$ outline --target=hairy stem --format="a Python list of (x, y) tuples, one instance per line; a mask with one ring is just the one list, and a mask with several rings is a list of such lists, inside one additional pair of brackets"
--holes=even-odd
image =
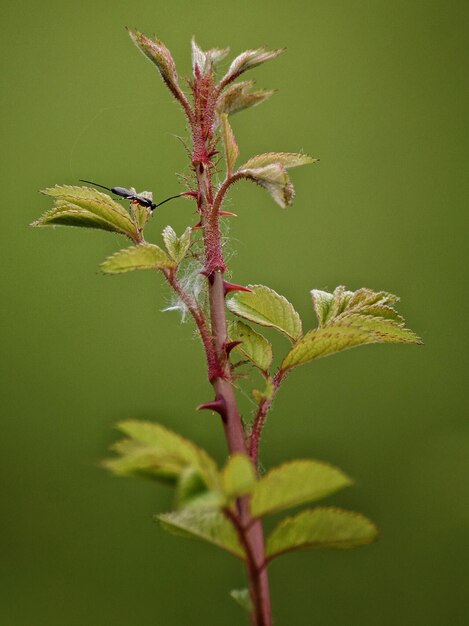
[[(199, 206), (204, 230), (204, 238), (206, 261), (205, 271), (208, 282), (212, 341), (218, 364), (215, 375), (209, 377), (217, 398), (223, 405), (222, 418), (226, 440), (230, 453), (248, 453), (243, 424), (238, 410), (235, 392), (231, 379), (230, 365), (226, 351), (227, 333), (224, 280), (223, 276), (225, 265), (222, 253), (221, 236), (219, 225), (219, 210), (222, 198), (215, 204), (210, 172), (210, 163), (197, 162), (194, 158), (194, 168), (197, 178)], [(253, 609), (252, 622), (253, 626), (271, 626), (272, 622), (268, 576), (265, 564), (265, 552), (262, 522), (251, 517), (248, 497), (238, 498), (235, 517), (237, 530), (246, 553), (246, 566)], [(205, 147), (194, 145), (194, 154), (208, 153)], [(194, 144), (201, 139), (202, 134), (199, 127), (197, 132), (193, 132)]]
[(279, 370), (273, 379), (272, 387), (271, 396), (262, 400), (259, 405), (256, 413), (248, 443), (249, 454), (255, 466), (257, 467), (259, 459), (259, 446), (262, 433), (266, 420), (268, 412), (271, 407), (276, 394), (286, 374), (286, 370)]

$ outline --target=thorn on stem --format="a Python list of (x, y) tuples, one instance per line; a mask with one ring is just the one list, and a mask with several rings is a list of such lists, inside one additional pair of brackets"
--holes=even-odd
[(224, 348), (227, 356), (229, 356), (232, 350), (244, 342), (238, 340), (236, 341), (232, 341), (225, 343)]
[(197, 410), (204, 410), (204, 409), (219, 413), (224, 421), (226, 417), (226, 405), (223, 397), (218, 394), (214, 400), (206, 403), (200, 404), (197, 408)]
[(226, 211), (220, 211), (219, 215), (221, 216), (238, 217), (238, 215), (234, 213)]
[(191, 227), (192, 231), (193, 230), (199, 229), (203, 227), (202, 221), (201, 220), (196, 224)]
[(244, 286), (231, 283), (227, 282), (228, 281), (223, 281), (224, 295), (226, 296), (228, 293), (236, 291), (251, 292), (252, 294), (252, 289), (249, 288)]

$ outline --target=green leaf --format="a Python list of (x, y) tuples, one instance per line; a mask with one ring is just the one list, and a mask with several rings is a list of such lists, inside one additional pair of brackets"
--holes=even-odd
[(209, 510), (194, 508), (187, 508), (180, 511), (160, 514), (155, 517), (163, 528), (174, 534), (207, 541), (221, 548), (244, 560), (244, 551), (239, 542), (236, 531), (232, 525), (220, 511)]
[(135, 226), (128, 212), (108, 195), (89, 187), (67, 186), (57, 186), (53, 188), (46, 189), (41, 192), (54, 198), (55, 206), (44, 214), (36, 221), (31, 224), (37, 227), (55, 225), (73, 226), (100, 229), (128, 236), (132, 240), (137, 241), (139, 236)]
[(334, 300), (334, 295), (330, 293), (324, 291), (318, 290), (312, 290), (311, 293), (313, 304), (315, 310), (319, 325), (321, 326), (325, 324), (328, 320), (331, 309), (332, 304)]
[(250, 614), (252, 613), (253, 607), (252, 603), (248, 589), (241, 589), (235, 590), (230, 591), (230, 596), (246, 611)]
[(180, 263), (184, 258), (188, 251), (191, 243), (191, 238), (192, 230), (189, 226), (179, 238), (177, 236), (173, 228), (168, 225), (163, 229), (162, 235), (166, 248), (170, 256), (176, 263)]
[(224, 86), (233, 81), (244, 72), (278, 56), (284, 49), (278, 49), (271, 51), (262, 48), (254, 50), (247, 50), (234, 59), (229, 68), (227, 74), (221, 79), (221, 85)]
[(129, 34), (134, 43), (147, 58), (155, 64), (163, 80), (172, 91), (179, 91), (178, 77), (175, 63), (169, 50), (162, 41), (156, 39), (153, 41), (137, 30), (128, 30)]
[(176, 263), (160, 248), (153, 244), (144, 243), (132, 247), (121, 250), (110, 256), (101, 264), (100, 268), (104, 273), (113, 274), (145, 269), (159, 269), (175, 267)]
[(274, 163), (263, 167), (253, 168), (241, 168), (237, 171), (245, 178), (254, 182), (268, 191), (272, 198), (281, 208), (285, 208), (291, 205), (295, 196), (294, 188), (284, 166), (279, 163)]
[(310, 361), (358, 346), (363, 345), (381, 343), (421, 343), (420, 339), (410, 330), (390, 319), (353, 315), (348, 315), (331, 324), (309, 331), (295, 344), (285, 358), (282, 364), (282, 369), (289, 369)]
[(298, 505), (305, 502), (317, 500), (348, 486), (352, 483), (351, 479), (339, 469), (325, 463), (313, 460), (296, 460), (284, 464), (271, 470), (258, 481), (253, 492), (251, 502), (251, 512), (253, 516), (258, 517)]
[(257, 168), (275, 164), (280, 164), (286, 169), (314, 163), (320, 161), (305, 154), (298, 153), (272, 152), (255, 156), (250, 159), (243, 165), (241, 169)]
[(295, 516), (286, 518), (275, 528), (267, 540), (266, 549), (266, 557), (270, 560), (288, 551), (299, 550), (310, 548), (350, 548), (370, 543), (376, 540), (378, 533), (376, 526), (367, 518), (361, 514), (332, 507), (324, 507), (304, 511)]
[(193, 443), (159, 424), (149, 422), (132, 420), (119, 423), (117, 428), (131, 438), (114, 444), (113, 449), (121, 457), (105, 461), (105, 466), (116, 474), (126, 476), (134, 475), (148, 477), (158, 480), (174, 481), (180, 478), (184, 474), (186, 479), (188, 470), (196, 471), (209, 489), (218, 490), (219, 486), (219, 478), (218, 471), (215, 461), (202, 449)]
[(303, 363), (361, 345), (380, 343), (421, 343), (420, 337), (404, 326), (404, 320), (391, 306), (398, 301), (397, 296), (384, 292), (374, 292), (369, 289), (361, 289), (354, 292), (346, 290), (342, 285), (335, 289), (333, 294), (318, 290), (311, 291), (314, 308), (319, 322), (319, 327), (306, 333), (292, 348), (282, 363), (282, 369), (289, 369)]
[(245, 81), (233, 85), (226, 89), (220, 96), (218, 100), (216, 109), (218, 118), (224, 113), (232, 115), (248, 108), (256, 106), (266, 100), (276, 92), (273, 90), (264, 90), (250, 91), (254, 85), (254, 81)]
[(230, 311), (240, 317), (267, 327), (273, 327), (285, 334), (294, 341), (301, 337), (302, 331), (302, 326), (300, 317), (288, 300), (271, 289), (265, 286), (259, 285), (248, 285), (252, 292), (239, 292), (227, 302), (227, 306)]
[(236, 346), (235, 350), (241, 353), (263, 372), (268, 371), (272, 362), (273, 356), (272, 351), (272, 347), (269, 341), (246, 324), (238, 320), (228, 322), (228, 333), (230, 341), (243, 341), (240, 345)]
[(227, 166), (227, 172), (228, 176), (231, 176), (234, 167), (239, 154), (239, 149), (231, 127), (229, 123), (227, 114), (221, 114), (221, 131), (225, 152), (225, 158)]
[(255, 470), (252, 462), (250, 458), (244, 454), (236, 453), (231, 456), (223, 469), (221, 479), (223, 491), (229, 500), (251, 493), (255, 486), (257, 479)]

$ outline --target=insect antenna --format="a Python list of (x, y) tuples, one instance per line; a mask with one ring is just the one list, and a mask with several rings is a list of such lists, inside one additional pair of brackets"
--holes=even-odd
[(92, 181), (81, 179), (79, 179), (81, 183), (82, 182), (88, 183), (93, 185), (107, 190), (112, 192), (112, 189), (108, 187), (101, 185)]
[(183, 196), (183, 194), (180, 194), (170, 197), (155, 205), (154, 208), (156, 208), (169, 201), (173, 199), (175, 199)]

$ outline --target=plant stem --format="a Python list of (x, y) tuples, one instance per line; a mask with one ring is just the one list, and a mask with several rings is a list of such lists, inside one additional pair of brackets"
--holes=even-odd
[(277, 392), (286, 374), (285, 370), (280, 369), (274, 377), (272, 382), (273, 388), (270, 397), (264, 399), (260, 402), (254, 421), (248, 444), (249, 454), (255, 466), (257, 467), (258, 463), (260, 439), (261, 439), (262, 431), (266, 421), (267, 414), (271, 406)]
[[(214, 195), (210, 175), (210, 164), (195, 163), (199, 197), (199, 210), (202, 216), (206, 257), (206, 270), (208, 282), (212, 339), (218, 365), (215, 375), (209, 376), (217, 398), (223, 405), (222, 420), (228, 448), (231, 454), (236, 452), (247, 454), (247, 447), (243, 424), (238, 409), (234, 388), (232, 384), (230, 367), (225, 348), (227, 337), (225, 295), (223, 274), (225, 269), (221, 245), (221, 235), (219, 225), (219, 202), (215, 207), (213, 200)], [(249, 510), (249, 497), (238, 498), (237, 507), (237, 529), (246, 552), (246, 566), (253, 609), (252, 622), (253, 626), (271, 626), (272, 622), (268, 576), (265, 564), (265, 552), (262, 522), (251, 517)]]

